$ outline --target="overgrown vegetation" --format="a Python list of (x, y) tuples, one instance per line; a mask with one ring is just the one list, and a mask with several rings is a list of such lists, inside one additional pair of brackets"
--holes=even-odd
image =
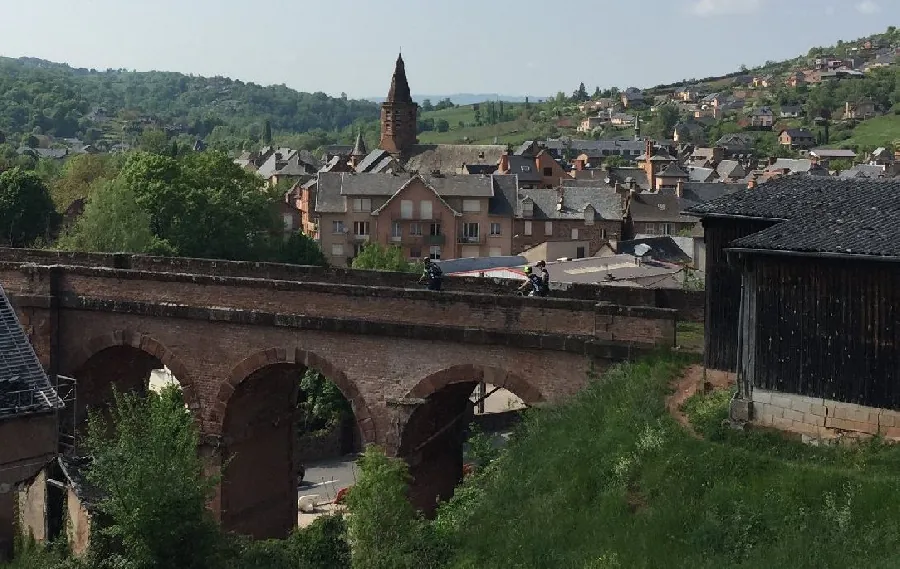
[(370, 242), (364, 246), (358, 255), (353, 259), (352, 268), (359, 269), (422, 273), (423, 267), (421, 262), (411, 262), (404, 256), (401, 248), (397, 246), (384, 246), (378, 243)]

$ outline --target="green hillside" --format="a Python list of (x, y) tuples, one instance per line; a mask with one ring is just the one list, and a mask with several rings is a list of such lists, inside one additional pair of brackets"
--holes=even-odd
[(27, 58), (18, 59), (0, 58), (0, 133), (15, 141), (27, 134), (46, 134), (58, 137), (80, 137), (89, 142), (105, 137), (119, 142), (129, 129), (138, 133), (149, 126), (165, 127), (172, 134), (187, 134), (202, 138), (208, 137), (259, 140), (262, 135), (265, 121), (269, 121), (274, 132), (298, 133), (320, 129), (326, 131), (340, 130), (357, 121), (375, 120), (378, 115), (378, 106), (372, 102), (329, 97), (323, 93), (301, 93), (282, 85), (266, 87), (221, 77), (207, 78), (167, 72), (132, 72), (125, 70), (104, 70), (75, 69), (65, 65)]
[(671, 382), (688, 362), (683, 356), (663, 356), (613, 369), (568, 404), (531, 413), (510, 446), (481, 476), (468, 480), (450, 506), (455, 515), (438, 516), (453, 521), (453, 567), (458, 569), (491, 568), (760, 568), (897, 567), (900, 535), (900, 448), (869, 444), (854, 448), (811, 447), (783, 439), (780, 435), (737, 431), (723, 427), (730, 391), (695, 397), (686, 404), (690, 417), (706, 440), (694, 438), (668, 414), (664, 401)]

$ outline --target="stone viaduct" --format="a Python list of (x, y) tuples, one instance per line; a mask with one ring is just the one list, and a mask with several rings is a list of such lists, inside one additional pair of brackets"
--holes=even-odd
[(335, 383), (351, 403), (363, 442), (379, 444), (390, 454), (408, 460), (414, 479), (410, 494), (415, 503), (428, 511), (438, 498), (447, 497), (462, 475), (461, 432), (473, 387), (480, 381), (506, 388), (530, 405), (561, 400), (583, 388), (591, 372), (599, 374), (609, 365), (662, 346), (674, 345), (677, 309), (619, 305), (578, 298), (525, 298), (464, 290), (432, 291), (385, 286), (372, 279), (403, 278), (414, 284), (415, 276), (392, 277), (370, 272), (121, 255), (58, 254), (38, 251), (0, 249), (0, 280), (48, 373), (77, 378), (76, 422), (84, 419), (87, 408), (108, 403), (113, 383), (121, 390), (144, 389), (150, 370), (166, 365), (178, 380), (203, 437), (200, 451), (214, 472), (228, 461), (211, 508), (226, 529), (261, 537), (284, 536), (297, 522), (295, 439), (299, 371), (314, 367)]

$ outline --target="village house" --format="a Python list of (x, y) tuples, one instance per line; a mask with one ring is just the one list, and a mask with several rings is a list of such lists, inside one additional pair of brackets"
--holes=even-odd
[(14, 541), (16, 502), (16, 487), (33, 476), (58, 452), (59, 444), (57, 414), (63, 403), (47, 376), (24, 331), (37, 324), (26, 319), (20, 322), (4, 291), (0, 287), (0, 442), (0, 542), (0, 562), (10, 558)]
[(676, 100), (689, 103), (694, 102), (699, 98), (700, 94), (699, 90), (695, 87), (691, 86), (684, 86), (686, 87), (681, 87), (675, 90), (674, 95)]
[(752, 80), (752, 86), (755, 88), (767, 88), (773, 85), (774, 79), (772, 75), (762, 75), (760, 76), (754, 76)]
[(783, 129), (779, 135), (779, 143), (792, 149), (800, 149), (811, 148), (815, 143), (815, 136), (808, 130), (801, 128)]
[(577, 129), (578, 132), (589, 133), (595, 129), (601, 127), (610, 122), (610, 117), (607, 115), (602, 115), (587, 117), (582, 120)]
[(615, 106), (615, 102), (610, 98), (601, 98), (596, 100), (580, 104), (578, 109), (582, 112), (596, 112), (612, 108)]
[(848, 102), (850, 101), (845, 102), (842, 118), (844, 120), (864, 120), (878, 115), (877, 109), (875, 104), (871, 99), (863, 98), (854, 103)]
[(581, 242), (578, 246), (585, 248), (575, 256), (591, 256), (607, 241), (620, 239), (622, 232), (624, 197), (609, 186), (592, 187), (561, 186), (553, 189), (520, 190), (513, 232), (513, 250), (518, 253), (546, 242), (558, 242), (562, 241)]
[(853, 150), (847, 149), (814, 148), (809, 151), (809, 155), (816, 163), (821, 164), (827, 167), (830, 160), (837, 159), (852, 161), (858, 156)]
[(802, 113), (802, 107), (798, 105), (781, 105), (779, 113), (780, 118), (795, 118), (799, 117)]
[(771, 108), (767, 106), (763, 106), (754, 110), (751, 114), (750, 119), (752, 127), (760, 129), (771, 129), (774, 124), (774, 114)]
[(676, 236), (682, 234), (691, 234), (698, 220), (683, 215), (684, 210), (694, 204), (682, 199), (683, 185), (674, 192), (668, 191), (655, 193), (643, 192), (630, 192), (627, 197), (625, 223), (623, 230), (623, 238), (628, 239), (659, 235)]
[(900, 440), (900, 361), (892, 333), (897, 321), (896, 307), (900, 305), (900, 233), (900, 209), (895, 198), (900, 190), (898, 181), (819, 179), (800, 177), (772, 181), (759, 189), (728, 195), (690, 210), (702, 219), (707, 239), (707, 280), (706, 363), (712, 368), (737, 370), (738, 391), (730, 410), (732, 420), (781, 429), (813, 439), (859, 438), (879, 435), (889, 440)]
[(621, 104), (626, 108), (642, 107), (645, 103), (644, 95), (638, 88), (630, 87), (620, 94)]
[(793, 88), (796, 88), (807, 83), (806, 75), (801, 71), (793, 71), (786, 76), (785, 83), (786, 85)]
[(396, 245), (402, 249), (404, 257), (415, 260), (427, 256), (434, 259), (508, 255), (511, 247), (512, 221), (516, 200), (517, 181), (515, 175), (438, 175), (426, 177), (418, 174), (376, 174), (320, 173), (315, 192), (315, 210), (320, 246), (331, 265), (342, 266), (349, 264), (367, 243), (374, 242), (387, 246)]

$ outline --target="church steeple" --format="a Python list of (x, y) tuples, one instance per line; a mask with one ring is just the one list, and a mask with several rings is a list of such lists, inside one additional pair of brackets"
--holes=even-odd
[(405, 71), (405, 67), (402, 55), (398, 55), (387, 99), (382, 105), (381, 120), (381, 131), (380, 148), (392, 154), (402, 155), (408, 152), (411, 146), (417, 144), (416, 134), (417, 130), (417, 114), (418, 106), (412, 99), (410, 90)]
[(413, 102), (405, 71), (405, 65), (401, 54), (399, 54), (395, 65), (395, 70), (392, 79), (390, 88), (387, 99), (388, 102), (399, 103), (412, 104)]
[(362, 136), (362, 132), (360, 128), (353, 149), (350, 155), (350, 165), (354, 168), (365, 158), (368, 153), (365, 143)]

